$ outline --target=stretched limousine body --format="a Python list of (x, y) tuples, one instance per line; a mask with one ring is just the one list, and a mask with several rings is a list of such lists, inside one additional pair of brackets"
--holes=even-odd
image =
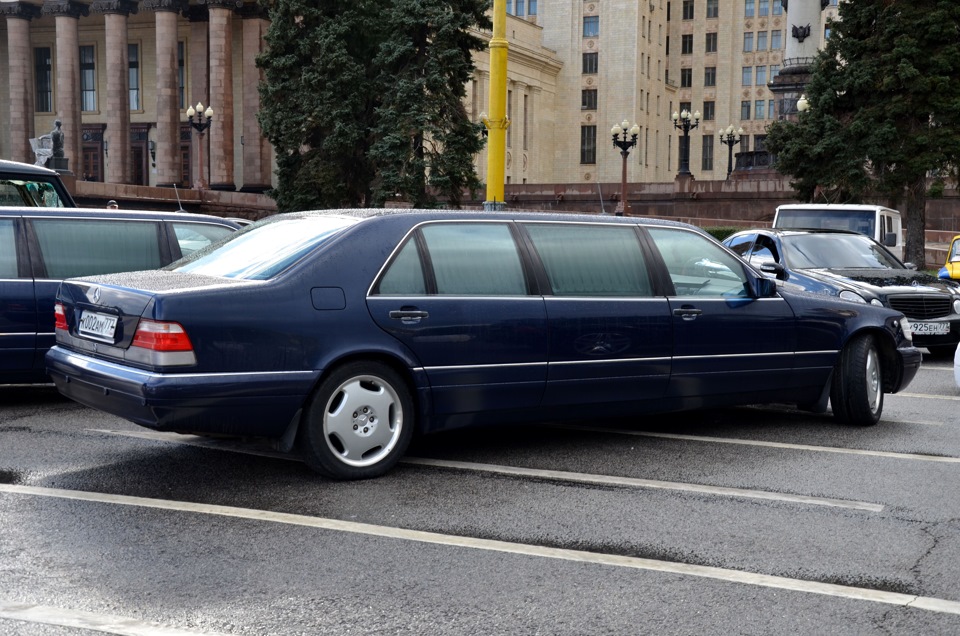
[(381, 475), (400, 458), (414, 433), (504, 421), (584, 418), (740, 404), (788, 403), (812, 410), (831, 408), (840, 421), (867, 426), (880, 420), (884, 392), (896, 392), (910, 383), (921, 362), (902, 313), (783, 289), (693, 226), (650, 219), (569, 215), (365, 210), (312, 212), (276, 216), (239, 231), (226, 242), (158, 271), (73, 279), (61, 284), (57, 306), (57, 345), (47, 356), (47, 367), (62, 394), (156, 430), (274, 437), (294, 444), (313, 468), (338, 479)]

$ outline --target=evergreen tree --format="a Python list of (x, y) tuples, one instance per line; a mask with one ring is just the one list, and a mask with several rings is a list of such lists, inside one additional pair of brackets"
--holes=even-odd
[(375, 95), (370, 86), (377, 78), (372, 62), (379, 40), (377, 13), (381, 4), (376, 0), (272, 0), (268, 5), (271, 24), (265, 37), (268, 47), (256, 60), (265, 75), (260, 87), (261, 109), (258, 115), (262, 131), (276, 150), (278, 185), (273, 194), (281, 211), (321, 208), (360, 206), (369, 200), (373, 169), (368, 158), (369, 140), (376, 104)]
[(777, 169), (794, 177), (794, 185), (803, 199), (812, 200), (816, 192), (835, 202), (859, 201), (866, 197), (882, 198), (884, 203), (903, 206), (907, 229), (905, 259), (922, 265), (925, 261), (924, 246), (925, 212), (929, 174), (935, 175), (934, 194), (943, 186), (942, 179), (952, 171), (955, 178), (960, 152), (960, 47), (960, 4), (954, 0), (859, 0), (839, 4), (839, 20), (831, 24), (831, 37), (817, 59), (806, 92), (812, 110), (800, 115), (798, 122), (777, 122), (768, 130), (767, 147), (777, 155)]
[(485, 13), (487, 0), (392, 0), (380, 15), (388, 34), (381, 43), (375, 66), (381, 70), (382, 90), (371, 153), (377, 165), (378, 177), (373, 198), (379, 203), (399, 192), (417, 207), (429, 207), (435, 203), (434, 192), (446, 197), (452, 206), (459, 207), (464, 190), (476, 191), (481, 186), (473, 167), (473, 160), (482, 147), (481, 128), (471, 123), (463, 106), (466, 89), (474, 68), (472, 53), (486, 48), (484, 42), (468, 31), (472, 27), (491, 28)]
[(472, 164), (481, 147), (480, 128), (469, 121), (462, 102), (473, 68), (471, 52), (483, 48), (483, 41), (469, 33), (470, 27), (489, 27), (485, 0), (266, 0), (271, 22), (266, 38), (268, 49), (257, 58), (263, 73), (259, 119), (262, 130), (277, 152), (278, 187), (273, 193), (281, 210), (376, 205), (400, 192), (417, 206), (432, 205), (434, 191), (458, 205), (465, 189), (475, 190), (480, 185)]

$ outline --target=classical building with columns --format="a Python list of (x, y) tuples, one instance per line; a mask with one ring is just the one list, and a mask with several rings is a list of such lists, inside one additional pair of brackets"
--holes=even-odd
[[(770, 85), (782, 67), (787, 42), (796, 32), (781, 0), (508, 0), (507, 37), (509, 43), (506, 178), (508, 184), (607, 184), (620, 181), (622, 158), (610, 142), (610, 127), (625, 120), (640, 127), (638, 143), (629, 156), (629, 183), (672, 182), (679, 166), (679, 136), (670, 117), (675, 110), (700, 111), (701, 121), (690, 137), (690, 167), (696, 180), (723, 180), (728, 161), (716, 135), (728, 125), (745, 130), (736, 152), (762, 150), (765, 128), (780, 115)], [(70, 169), (78, 179), (117, 184), (190, 186), (201, 177), (199, 143), (186, 118), (185, 109), (200, 102), (215, 109), (212, 124), (203, 139), (203, 176), (212, 190), (262, 191), (272, 183), (272, 149), (261, 136), (257, 122), (259, 73), (255, 65), (268, 24), (263, 8), (254, 0), (0, 0), (0, 147), (1, 157), (33, 162), (30, 139), (50, 132), (56, 119), (62, 121)], [(466, 107), (475, 122), (488, 107), (489, 64), (485, 51), (476, 55), (477, 71), (469, 86)], [(819, 44), (830, 34), (821, 26), (836, 14), (836, 0), (817, 0), (821, 20), (806, 37)], [(485, 150), (475, 162), (481, 179), (485, 178)]]

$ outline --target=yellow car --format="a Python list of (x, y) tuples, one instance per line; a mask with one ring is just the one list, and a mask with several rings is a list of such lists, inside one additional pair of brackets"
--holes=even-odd
[(960, 280), (960, 234), (952, 238), (945, 265), (939, 272), (939, 278), (950, 278), (956, 280)]

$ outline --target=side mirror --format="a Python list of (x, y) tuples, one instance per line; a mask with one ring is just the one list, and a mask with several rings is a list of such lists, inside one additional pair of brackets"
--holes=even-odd
[(909, 262), (905, 262), (904, 264), (905, 268), (912, 270), (917, 270), (917, 266), (915, 263)]
[(761, 264), (760, 268), (761, 272), (774, 275), (776, 279), (785, 280), (787, 278), (785, 269), (783, 265), (779, 263), (770, 261)]
[(897, 237), (896, 233), (886, 233), (883, 238), (883, 245), (889, 247), (893, 247), (897, 245)]
[(761, 277), (754, 280), (755, 298), (768, 298), (776, 295), (777, 284), (775, 280), (769, 278)]

